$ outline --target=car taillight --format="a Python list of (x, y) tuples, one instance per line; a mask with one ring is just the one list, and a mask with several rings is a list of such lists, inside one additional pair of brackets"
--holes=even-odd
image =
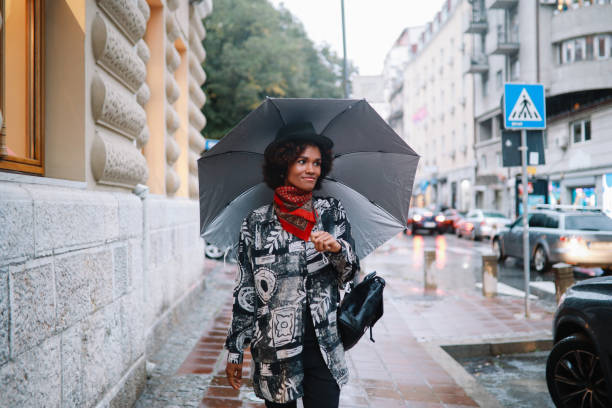
[(414, 215), (413, 217), (413, 221), (418, 222), (422, 220), (422, 216), (420, 215)]
[(585, 240), (581, 237), (567, 236), (562, 236), (558, 239), (562, 242), (571, 245), (584, 245), (586, 244)]
[(440, 215), (436, 216), (435, 220), (438, 222), (443, 222), (445, 221), (445, 217), (443, 215)]
[(486, 222), (485, 221), (481, 221), (480, 224), (480, 226), (485, 226), (486, 224)]

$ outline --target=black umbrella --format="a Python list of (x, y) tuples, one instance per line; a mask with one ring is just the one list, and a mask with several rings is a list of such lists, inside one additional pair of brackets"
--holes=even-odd
[(264, 149), (274, 138), (279, 128), (288, 123), (310, 121), (317, 132), (333, 140), (335, 158), (332, 172), (322, 181), (322, 189), (314, 192), (316, 196), (331, 196), (340, 200), (345, 208), (350, 222), (358, 256), (364, 257), (405, 228), (414, 179), (419, 157), (374, 110), (365, 100), (337, 99), (291, 99), (267, 98), (260, 106), (248, 115), (218, 143), (198, 160), (201, 235), (206, 241), (224, 249), (232, 246), (237, 242), (241, 221), (254, 209), (273, 201), (273, 191), (264, 184), (262, 170)]

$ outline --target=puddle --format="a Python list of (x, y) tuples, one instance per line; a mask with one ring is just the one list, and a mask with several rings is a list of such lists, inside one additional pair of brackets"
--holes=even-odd
[(529, 353), (494, 356), (464, 357), (456, 359), (479, 383), (505, 407), (524, 407), (555, 408), (547, 390), (545, 375), (545, 369), (546, 361), (549, 351), (537, 351)]

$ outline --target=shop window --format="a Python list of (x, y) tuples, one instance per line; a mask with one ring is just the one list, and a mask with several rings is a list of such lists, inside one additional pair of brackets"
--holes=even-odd
[(43, 138), (43, 65), (43, 0), (0, 1), (0, 11), (3, 19), (0, 34), (0, 110), (2, 117), (2, 124), (0, 132), (0, 169), (39, 174), (44, 174), (43, 153), (44, 149)]
[(573, 143), (580, 143), (585, 142), (591, 140), (591, 124), (590, 119), (586, 119), (577, 121), (571, 123), (570, 126), (571, 135)]

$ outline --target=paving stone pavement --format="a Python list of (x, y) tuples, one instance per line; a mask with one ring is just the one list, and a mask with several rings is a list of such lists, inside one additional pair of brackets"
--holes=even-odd
[[(478, 291), (463, 289), (425, 292), (420, 284), (390, 272), (384, 275), (387, 282), (385, 293), (385, 314), (374, 329), (375, 344), (365, 337), (347, 355), (350, 373), (350, 382), (342, 388), (340, 407), (413, 407), (446, 408), (474, 407), (479, 405), (428, 352), (427, 344), (452, 344), (484, 342), (497, 339), (550, 338), (552, 312), (533, 304), (533, 318), (528, 320), (522, 317), (523, 304), (521, 299), (507, 297), (483, 298)], [(220, 266), (214, 267), (208, 278), (207, 288), (201, 295), (197, 305), (165, 347), (149, 360), (157, 364), (136, 407), (254, 407), (263, 408), (264, 404), (255, 397), (247, 379), (240, 391), (233, 390), (226, 381), (224, 373), (226, 353), (222, 348), (231, 318), (231, 291), (233, 284), (235, 265), (229, 263), (225, 270)], [(250, 354), (245, 353), (245, 367), (242, 378), (249, 378)]]

